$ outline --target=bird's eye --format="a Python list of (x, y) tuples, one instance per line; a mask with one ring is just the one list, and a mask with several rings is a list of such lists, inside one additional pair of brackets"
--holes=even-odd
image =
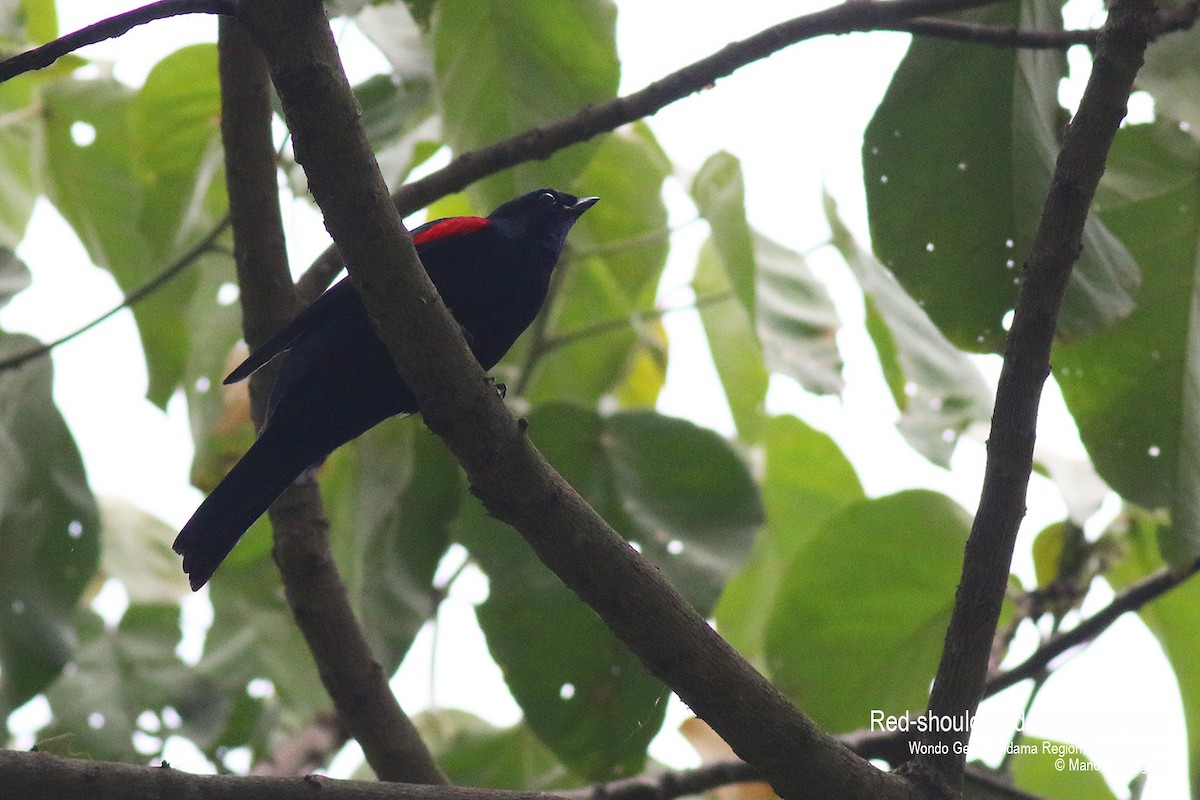
[(552, 206), (557, 204), (557, 199), (554, 194), (548, 191), (543, 191), (539, 197), (539, 202), (547, 206)]

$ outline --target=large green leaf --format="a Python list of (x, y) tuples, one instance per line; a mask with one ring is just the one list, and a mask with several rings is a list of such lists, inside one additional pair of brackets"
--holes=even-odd
[[(572, 770), (592, 779), (640, 770), (648, 743), (660, 727), (668, 692), (573, 594), (537, 560), (515, 532), (488, 517), (474, 504), (458, 520), (458, 535), (489, 576), (489, 599), (476, 610), (493, 656), (503, 670), (510, 689), (524, 711), (528, 725)], [(607, 417), (567, 405), (541, 406), (530, 415), (530, 434), (549, 459), (600, 513), (661, 569), (701, 613), (709, 613), (725, 579), (739, 566), (763, 517), (757, 490), (741, 461), (716, 434), (690, 424), (648, 412), (626, 412)]]
[(973, 363), (942, 335), (926, 313), (897, 282), (892, 274), (868, 252), (860, 247), (838, 216), (833, 200), (827, 195), (825, 201), (826, 217), (831, 229), (833, 242), (857, 278), (866, 298), (868, 330), (876, 344), (883, 370), (901, 415), (897, 428), (912, 446), (936, 464), (947, 468), (959, 435), (973, 423), (989, 421), (993, 402), (992, 393)]
[(753, 319), (755, 310), (755, 258), (753, 237), (746, 219), (744, 200), (744, 183), (739, 160), (726, 152), (720, 152), (708, 158), (692, 182), (691, 192), (701, 214), (712, 229), (712, 242), (725, 269), (734, 294)]
[[(138, 93), (110, 80), (61, 80), (45, 87), (49, 196), (79, 236), (95, 263), (110, 270), (126, 292), (140, 286), (212, 229), (224, 211), (219, 141), (219, 94), (214, 46), (199, 45), (178, 50), (157, 64)], [(183, 274), (134, 307), (150, 374), (149, 399), (162, 406), (183, 377), (189, 352), (190, 321), (179, 309), (188, 307), (198, 282), (194, 275)]]
[[(1137, 613), (1159, 642), (1176, 675), (1187, 732), (1187, 746), (1191, 789), (1193, 797), (1200, 793), (1200, 639), (1195, 635), (1200, 623), (1200, 580), (1193, 578), (1141, 608)], [(1127, 528), (1122, 538), (1126, 546), (1124, 558), (1114, 563), (1106, 575), (1115, 590), (1119, 591), (1162, 568), (1163, 564), (1156, 545), (1163, 536), (1160, 525), (1152, 516), (1135, 508), (1127, 508)]]
[(434, 572), (449, 542), (449, 523), (457, 512), (464, 490), (460, 470), (439, 439), (414, 420), (393, 419), (381, 424), (332, 456), (322, 477), (322, 488), (331, 516), (331, 542), (342, 575), (373, 652), (388, 675), (396, 670), (420, 628), (436, 611), (438, 595), (432, 584)]
[[(246, 745), (257, 757), (266, 754), (272, 737), (292, 731), (311, 721), (313, 716), (328, 709), (329, 702), (312, 659), (283, 594), (278, 571), (272, 559), (270, 527), (265, 518), (254, 525), (209, 583), (214, 615), (198, 670), (201, 675), (220, 688), (227, 705), (211, 710), (207, 716), (190, 722), (189, 736), (212, 758), (218, 757), (218, 749)], [(275, 688), (269, 704), (251, 701), (246, 691), (253, 679), (266, 679)], [(270, 717), (270, 724), (262, 724), (263, 717)]]
[(581, 785), (583, 780), (566, 769), (523, 723), (504, 729), (498, 728), (466, 712), (450, 709), (422, 714), (415, 720), (422, 738), (433, 753), (440, 767), (452, 784), (472, 787), (531, 791), (557, 791)]
[[(76, 641), (72, 610), (97, 567), (100, 525), (97, 510), (75, 442), (53, 401), (51, 365), (48, 359), (39, 359), (0, 373), (0, 495), (0, 718), (39, 692), (56, 677), (71, 658)], [(39, 343), (27, 336), (0, 333), (0, 359), (26, 351)]]
[(22, 239), (40, 189), (38, 167), (43, 158), (44, 141), (42, 120), (37, 111), (37, 95), (32, 88), (35, 82), (33, 76), (22, 76), (0, 85), (0, 113), (4, 120), (0, 127), (0, 247), (15, 248)]
[[(726, 268), (712, 238), (701, 247), (692, 284), (713, 362), (722, 385), (740, 440), (748, 442), (757, 441), (765, 416), (765, 399), (769, 381), (769, 374), (764, 363), (763, 350), (746, 307), (736, 299)], [(718, 299), (723, 295), (729, 295), (725, 300)]]
[(764, 362), (769, 369), (796, 379), (806, 390), (821, 394), (840, 393), (842, 361), (834, 337), (840, 322), (823, 283), (816, 278), (802, 256), (752, 230), (747, 222), (744, 204), (744, 189), (740, 161), (723, 151), (708, 158), (691, 185), (692, 196), (711, 230), (711, 238), (702, 250), (693, 285), (698, 300), (729, 292), (741, 307), (743, 314), (727, 306), (707, 305), (700, 310), (715, 365), (727, 393), (734, 419), (743, 437), (754, 438), (766, 389)]
[[(441, 105), (446, 140), (459, 155), (615, 97), (620, 73), (615, 43), (616, 6), (609, 0), (585, 0), (556, 4), (550, 14), (542, 0), (438, 0), (433, 16), (436, 92)], [(471, 190), (479, 205), (489, 208), (539, 186), (567, 187), (577, 175), (585, 168), (597, 145), (593, 142), (580, 144), (561, 152), (546, 161), (520, 165), (474, 185)]]
[(1024, 735), (1019, 742), (1021, 751), (1014, 753), (1010, 763), (1013, 783), (1017, 787), (1040, 797), (1056, 800), (1069, 800), (1082, 797), (1104, 800), (1116, 798), (1099, 769), (1077, 746)]
[[(1027, 258), (1053, 170), (1064, 113), (1057, 103), (1057, 87), (1067, 68), (1064, 56), (1056, 51), (982, 47), (974, 43), (917, 38), (902, 63), (864, 136), (863, 161), (873, 246), (880, 259), (927, 312), (950, 341), (964, 349), (989, 352), (1002, 350), (1005, 335), (1002, 321), (1015, 304), (1020, 264)], [(1085, 227), (1083, 247), (1068, 288), (1059, 320), (1059, 335), (1077, 337), (1103, 329), (1130, 313), (1138, 280), (1137, 264), (1121, 244), (1093, 217)], [(971, 22), (1044, 30), (1061, 29), (1060, 3), (1049, 0), (1025, 0), (966, 12), (961, 18)]]
[[(1154, 97), (1156, 115), (1160, 118), (1192, 121), (1193, 125), (1185, 126), (1194, 137), (1200, 133), (1194, 122), (1200, 119), (1200, 29), (1193, 25), (1187, 29), (1157, 38), (1146, 51), (1145, 62), (1137, 74), (1136, 83), (1137, 88), (1147, 91)], [(1159, 6), (1164, 8), (1178, 4), (1167, 2)]]
[(132, 739), (136, 731), (143, 733), (142, 742), (160, 746), (165, 736), (153, 737), (157, 724), (142, 727), (144, 711), (156, 715), (168, 706), (189, 717), (227, 702), (215, 688), (179, 659), (175, 651), (180, 638), (179, 606), (171, 604), (155, 605), (130, 605), (115, 630), (106, 629), (103, 622), (90, 611), (80, 611), (76, 619), (82, 642), (70, 668), (45, 693), (55, 716), (52, 725), (42, 732), (44, 737), (72, 733), (71, 749), (101, 760), (142, 761), (158, 751), (135, 751)]
[(837, 347), (836, 334), (840, 321), (824, 283), (817, 278), (802, 256), (757, 233), (753, 238), (758, 271), (756, 286), (757, 328), (763, 347), (766, 364), (771, 371), (793, 377), (808, 391), (819, 394), (837, 394), (842, 390), (842, 359)]
[[(585, 214), (572, 231), (557, 276), (551, 302), (540, 325), (540, 335), (527, 336), (507, 363), (533, 366), (526, 394), (534, 403), (568, 399), (590, 406), (615, 386), (627, 370), (636, 352), (656, 345), (633, 319), (637, 312), (650, 309), (667, 254), (667, 215), (660, 192), (670, 166), (648, 126), (638, 125), (603, 138), (593, 159), (570, 189), (578, 194), (599, 196), (602, 200)], [(525, 350), (538, 341), (545, 350), (534, 355)]]
[(969, 515), (949, 498), (928, 490), (911, 490), (883, 498), (862, 501), (829, 518), (790, 563), (766, 629), (766, 660), (773, 682), (819, 723), (835, 733), (865, 727), (873, 709), (899, 715), (924, 709), (944, 640), (970, 524)]
[(1078, 342), (1060, 343), (1054, 353), (1055, 374), (1090, 455), (1101, 477), (1124, 497), (1146, 507), (1171, 509), (1174, 526), (1164, 533), (1163, 551), (1174, 564), (1186, 563), (1200, 555), (1200, 317), (1196, 311), (1200, 288), (1200, 145), (1173, 125), (1163, 122), (1152, 125), (1125, 127), (1117, 136), (1096, 202), (1102, 218), (1125, 241), (1143, 266), (1144, 282), (1135, 313), (1108, 330)]
[(101, 569), (105, 576), (121, 581), (132, 605), (142, 605), (178, 603), (189, 591), (188, 582), (180, 566), (179, 556), (170, 547), (178, 533), (173, 527), (124, 500), (116, 498), (103, 498), (101, 502)]
[(766, 424), (763, 438), (766, 460), (765, 478), (762, 488), (768, 523), (756, 540), (747, 563), (726, 585), (715, 611), (718, 628), (722, 635), (744, 655), (761, 666), (764, 658), (764, 634), (778, 594), (795, 557), (819, 531), (829, 517), (863, 498), (863, 491), (853, 467), (831, 438), (793, 416), (772, 417)]

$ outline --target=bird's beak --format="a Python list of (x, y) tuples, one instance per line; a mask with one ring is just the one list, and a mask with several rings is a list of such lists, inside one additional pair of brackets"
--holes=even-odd
[(569, 209), (575, 217), (579, 217), (583, 213), (595, 204), (601, 198), (594, 196), (578, 199)]

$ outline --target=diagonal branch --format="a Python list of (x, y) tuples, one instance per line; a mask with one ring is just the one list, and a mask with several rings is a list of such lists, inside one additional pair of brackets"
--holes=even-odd
[(1125, 613), (1137, 611), (1145, 605), (1170, 591), (1196, 574), (1200, 567), (1200, 561), (1182, 573), (1164, 568), (1125, 588), (1104, 608), (1073, 628), (1050, 638), (1022, 663), (989, 679), (983, 696), (989, 697), (1026, 679), (1035, 677), (1047, 668), (1052, 660), (1071, 649), (1093, 641)]
[[(426, 424), (443, 439), (467, 472), (473, 491), (489, 511), (518, 530), (540, 558), (593, 609), (654, 675), (665, 681), (784, 797), (839, 798), (895, 798), (916, 796), (902, 779), (871, 766), (813, 724), (723, 640), (654, 567), (631, 548), (539, 454), (493, 390), (423, 270), (373, 158), (321, 4), (315, 0), (243, 0), (241, 17), (265, 53), (298, 156), (332, 237), (349, 264), (351, 276), (381, 336), (418, 401)], [(839, 7), (843, 29), (852, 21), (902, 4), (858, 2)], [(905, 7), (918, 14), (943, 6), (928, 0), (907, 0)]]
[[(285, 595), (346, 731), (358, 741), (370, 766), (382, 780), (418, 783), (446, 782), (409, 718), (404, 714), (356, 618), (330, 550), (327, 523), (315, 479), (290, 486), (270, 510), (274, 537), (273, 555), (281, 572)], [(271, 124), (270, 79), (265, 62), (243, 26), (231, 19), (221, 20), (219, 39), (219, 64), (222, 92), (222, 127), (245, 339), (253, 346), (262, 343), (287, 323), (300, 307), (288, 267), (279, 201)], [(274, 369), (257, 371), (250, 381), (255, 422), (262, 421)]]
[[(1083, 227), (1116, 130), (1126, 113), (1126, 103), (1150, 35), (1154, 0), (1117, 0), (1099, 39), (1093, 70), (1076, 115), (1066, 131), (1037, 233), (1024, 273), (998, 386), (980, 504), (966, 548), (962, 576), (928, 708), (931, 717), (973, 715), (983, 695), (989, 655), (1008, 579), (1014, 543), (1025, 511), (1026, 492), (1031, 471), (1037, 415), (1043, 384), (1050, 371), (1050, 352), (1063, 293), (1081, 246)], [(907, 764), (904, 773), (939, 795), (956, 796), (960, 789), (969, 730), (926, 734), (930, 753)]]
[(231, 15), (236, 11), (235, 0), (160, 0), (134, 10), (111, 17), (54, 40), (46, 44), (19, 54), (0, 63), (0, 83), (24, 73), (47, 67), (59, 58), (83, 47), (123, 35), (136, 26), (161, 19), (195, 13)]
[[(913, 18), (993, 4), (1000, 0), (856, 0), (774, 25), (663, 77), (640, 90), (515, 135), (482, 148), (456, 156), (447, 166), (397, 189), (392, 199), (401, 217), (408, 216), (444, 196), (462, 190), (478, 180), (519, 164), (546, 158), (561, 150), (654, 114), (665, 107), (708, 88), (739, 69), (800, 42), (821, 36), (894, 29)], [(313, 299), (324, 290), (344, 266), (335, 244), (317, 258), (297, 283), (302, 298)]]

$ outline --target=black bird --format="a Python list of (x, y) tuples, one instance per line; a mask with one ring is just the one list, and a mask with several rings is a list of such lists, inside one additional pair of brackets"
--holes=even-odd
[[(243, 380), (278, 355), (288, 352), (270, 396), (266, 422), (256, 441), (194, 513), (173, 544), (194, 591), (205, 584), (247, 530), (289, 484), (309, 468), (318, 466), (332, 451), (391, 416), (418, 411), (414, 396), (397, 372), (389, 352), (373, 330), (364, 305), (347, 278), (327, 290), (272, 339), (255, 351), (223, 381), (228, 384)], [(552, 273), (573, 223), (599, 198), (581, 197), (541, 188), (501, 205), (489, 217), (452, 217), (429, 222), (413, 231), (413, 241), (426, 271), (465, 334), (475, 357), (485, 370), (495, 365), (534, 319), (543, 305)]]

